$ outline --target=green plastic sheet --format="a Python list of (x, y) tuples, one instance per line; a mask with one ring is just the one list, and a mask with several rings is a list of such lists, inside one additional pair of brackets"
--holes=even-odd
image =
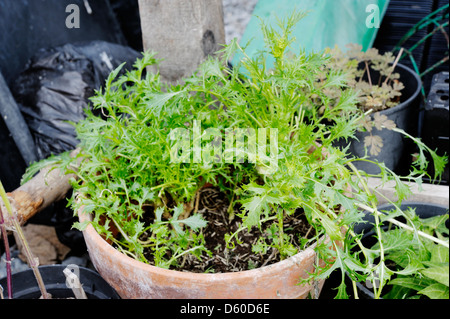
[[(245, 52), (251, 57), (264, 49), (264, 42), (262, 33), (260, 29), (260, 17), (264, 22), (275, 26), (277, 17), (281, 19), (289, 15), (294, 9), (298, 11), (307, 11), (308, 15), (297, 24), (293, 33), (296, 39), (295, 46), (290, 48), (297, 53), (301, 48), (308, 52), (318, 52), (323, 50), (327, 47), (339, 46), (343, 51), (348, 43), (359, 43), (365, 51), (372, 46), (378, 30), (376, 22), (381, 22), (390, 0), (268, 0), (259, 0), (255, 7), (252, 16), (240, 41), (240, 45), (248, 45)], [(233, 64), (243, 57), (238, 54), (232, 60)]]

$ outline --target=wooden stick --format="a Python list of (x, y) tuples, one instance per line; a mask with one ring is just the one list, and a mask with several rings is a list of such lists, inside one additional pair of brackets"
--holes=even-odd
[[(13, 298), (12, 291), (12, 278), (11, 259), (9, 243), (7, 236), (8, 236), (7, 231), (4, 220), (3, 213), (1, 207), (0, 208), (0, 239), (3, 239), (5, 250), (5, 255), (6, 259), (5, 262), (6, 266), (7, 288), (8, 294), (8, 298), (11, 299)], [(1, 292), (2, 287), (0, 285), (0, 294)], [(3, 299), (3, 296), (1, 296), (1, 299)]]
[[(60, 169), (51, 166), (41, 170), (38, 174), (29, 181), (12, 192), (7, 194), (17, 213), (17, 217), (21, 226), (29, 219), (56, 201), (63, 199), (67, 193), (71, 188), (69, 181), (72, 177), (76, 178), (76, 174), (69, 174), (65, 175)], [(6, 215), (5, 223), (8, 227), (12, 225), (12, 222)], [(80, 151), (77, 149), (72, 151), (71, 155), (74, 156)], [(2, 202), (0, 198), (0, 206)]]
[(391, 70), (389, 74), (386, 78), (384, 82), (385, 85), (387, 83), (395, 68), (398, 63), (399, 60), (402, 54), (404, 49), (402, 48), (401, 47), (400, 51), (397, 56), (392, 66)]

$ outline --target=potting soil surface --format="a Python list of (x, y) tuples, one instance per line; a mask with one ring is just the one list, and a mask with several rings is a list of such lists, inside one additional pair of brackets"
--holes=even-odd
[[(203, 232), (206, 244), (204, 245), (213, 255), (202, 254), (200, 261), (196, 256), (186, 254), (184, 259), (179, 262), (180, 267), (172, 268), (181, 271), (195, 272), (199, 273), (210, 272), (216, 273), (229, 272), (233, 272), (257, 268), (275, 263), (281, 260), (280, 252), (275, 248), (269, 246), (266, 251), (255, 253), (252, 249), (254, 244), (257, 244), (260, 238), (266, 239), (270, 236), (270, 232), (268, 228), (272, 223), (262, 225), (261, 230), (257, 227), (253, 227), (249, 230), (245, 228), (237, 234), (238, 240), (232, 239), (233, 247), (227, 248), (225, 240), (225, 234), (233, 234), (242, 226), (240, 218), (235, 215), (239, 212), (239, 207), (235, 207), (234, 219), (231, 219), (228, 210), (230, 204), (225, 195), (221, 193), (218, 189), (210, 187), (202, 190), (199, 197), (198, 211), (208, 223)], [(284, 226), (284, 233), (290, 237), (290, 241), (295, 248), (301, 251), (301, 238), (307, 238), (309, 239), (315, 237), (315, 231), (308, 223), (302, 210), (298, 209), (296, 213), (285, 219)], [(153, 258), (151, 253), (147, 251), (146, 255), (151, 265)]]

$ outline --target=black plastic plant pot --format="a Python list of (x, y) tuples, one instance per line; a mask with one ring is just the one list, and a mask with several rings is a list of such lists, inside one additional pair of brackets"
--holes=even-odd
[[(409, 208), (415, 209), (415, 213), (422, 219), (428, 218), (440, 215), (448, 214), (449, 208), (445, 206), (435, 204), (427, 203), (412, 202), (406, 203), (406, 202), (401, 205), (401, 209), (405, 210)], [(375, 237), (376, 235), (374, 229), (375, 220), (373, 214), (365, 212), (366, 215), (364, 219), (364, 223), (355, 224), (354, 231), (357, 234), (363, 234), (361, 241), (367, 247), (373, 246), (377, 241)], [(374, 299), (373, 291), (367, 287), (364, 283), (359, 282), (355, 283), (358, 289), (358, 297), (361, 299)], [(389, 211), (394, 209), (394, 205), (386, 204), (378, 207), (378, 211)], [(388, 225), (387, 225), (382, 229), (387, 229)], [(446, 225), (448, 228), (448, 219)]]
[[(121, 299), (116, 292), (97, 272), (87, 268), (74, 266), (73, 268), (75, 273), (78, 272), (77, 274), (88, 299)], [(71, 288), (71, 283), (66, 281), (66, 277), (62, 271), (68, 266), (64, 265), (50, 265), (46, 266), (40, 266), (39, 269), (48, 293), (50, 293), (53, 299), (61, 299), (74, 298), (74, 294)], [(13, 299), (36, 299), (40, 298), (41, 294), (32, 270), (28, 270), (13, 274), (12, 277)], [(0, 284), (3, 288), (3, 293), (6, 299), (8, 295), (6, 290), (7, 284), (6, 278), (1, 278)]]
[[(395, 123), (397, 127), (402, 129), (413, 136), (417, 136), (418, 117), (419, 111), (421, 82), (420, 77), (411, 69), (399, 63), (395, 68), (395, 72), (400, 74), (400, 80), (404, 85), (400, 102), (397, 106), (385, 110), (379, 111), (379, 115), (384, 115)], [(390, 169), (396, 172), (405, 168), (402, 166), (409, 166), (410, 163), (402, 163), (408, 160), (413, 149), (412, 142), (405, 138), (399, 133), (386, 129), (379, 130), (374, 127), (372, 134), (380, 136), (383, 141), (383, 147), (378, 155), (369, 155), (369, 159), (384, 163)], [(366, 156), (366, 149), (364, 145), (364, 138), (370, 134), (366, 132), (357, 132), (355, 135), (356, 139), (352, 139), (349, 148), (350, 153), (359, 158)], [(379, 167), (375, 164), (363, 161), (355, 161), (354, 164), (357, 168), (371, 174), (378, 174), (380, 171)]]

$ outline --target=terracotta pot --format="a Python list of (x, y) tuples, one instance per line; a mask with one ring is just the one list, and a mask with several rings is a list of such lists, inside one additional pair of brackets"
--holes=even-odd
[[(164, 269), (143, 263), (121, 253), (105, 241), (95, 230), (92, 225), (88, 225), (83, 233), (91, 260), (99, 273), (117, 292), (122, 298), (155, 299), (159, 298), (168, 299), (172, 298), (207, 299), (273, 299), (278, 298), (283, 299), (306, 298), (311, 291), (311, 296), (320, 292), (324, 282), (321, 281), (311, 285), (298, 285), (299, 279), (308, 277), (308, 272), (314, 271), (316, 255), (313, 246), (289, 258), (274, 264), (251, 270), (229, 273), (191, 273)], [(79, 213), (80, 222), (89, 220), (90, 215)]]

